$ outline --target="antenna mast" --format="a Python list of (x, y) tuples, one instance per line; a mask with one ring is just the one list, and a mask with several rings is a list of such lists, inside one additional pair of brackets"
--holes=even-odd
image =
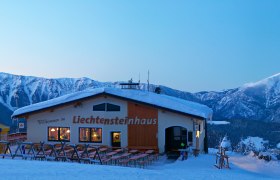
[(149, 90), (149, 69), (148, 72), (148, 81), (147, 79), (148, 85), (148, 92)]

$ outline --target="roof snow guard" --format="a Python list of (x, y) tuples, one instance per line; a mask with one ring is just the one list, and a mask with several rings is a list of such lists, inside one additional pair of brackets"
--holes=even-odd
[(69, 103), (79, 100), (95, 96), (102, 94), (109, 95), (120, 98), (134, 101), (154, 106), (160, 108), (177, 112), (189, 115), (197, 116), (206, 119), (211, 118), (213, 111), (208, 107), (204, 105), (197, 103), (177, 98), (161, 94), (158, 94), (150, 92), (138, 90), (132, 90), (112, 88), (95, 88), (69, 94), (56, 98), (42, 102), (34, 104), (17, 109), (12, 115), (12, 118), (27, 114), (33, 112)]

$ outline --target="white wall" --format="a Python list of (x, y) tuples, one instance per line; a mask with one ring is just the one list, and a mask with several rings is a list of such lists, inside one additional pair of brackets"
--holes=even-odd
[[(205, 121), (196, 119), (195, 121), (197, 121), (195, 122), (201, 126), (200, 128), (199, 137), (199, 146), (200, 152), (203, 152), (204, 150), (204, 146), (205, 130), (205, 123), (206, 123)], [(194, 148), (196, 148), (195, 145), (196, 145), (195, 140), (196, 142), (196, 131), (194, 134), (195, 141), (194, 142)]]
[[(194, 129), (194, 120), (198, 121), (202, 123), (203, 121), (193, 118), (175, 113), (167, 111), (159, 110), (158, 113), (159, 118), (158, 133), (158, 140), (159, 150), (160, 152), (164, 152), (165, 150), (165, 130), (170, 127), (175, 126), (180, 126), (186, 128), (188, 132), (191, 131), (193, 132), (193, 146), (195, 146), (195, 139), (196, 133)], [(203, 130), (200, 135), (200, 150), (203, 150), (204, 144), (203, 139), (204, 141), (205, 131)], [(203, 127), (200, 128), (203, 129)]]
[[(38, 142), (43, 141), (48, 142), (48, 127), (52, 126), (63, 127), (70, 127), (71, 134), (70, 141), (72, 143), (79, 143), (79, 127), (102, 127), (102, 143), (91, 143), (98, 145), (111, 145), (111, 135), (110, 137), (112, 131), (121, 131), (121, 146), (125, 148), (128, 144), (127, 133), (127, 125), (113, 125), (91, 124), (73, 124), (73, 116), (78, 116), (82, 117), (87, 118), (91, 116), (95, 117), (112, 118), (118, 117), (123, 118), (127, 117), (127, 102), (122, 100), (117, 99), (112, 97), (99, 97), (97, 98), (83, 101), (81, 106), (74, 107), (74, 104), (61, 107), (57, 108), (52, 112), (50, 110), (43, 112), (34, 114), (29, 116), (27, 120), (27, 137), (28, 141), (34, 142)], [(169, 127), (176, 126), (181, 126), (185, 128), (189, 131), (193, 131), (193, 143), (195, 146), (195, 137), (196, 133), (194, 130), (194, 120), (201, 123), (204, 121), (197, 120), (193, 118), (175, 113), (158, 109), (158, 146), (160, 152), (164, 152), (165, 140), (165, 129)], [(101, 103), (110, 103), (115, 104), (121, 106), (121, 112), (99, 112), (93, 111), (93, 106)], [(205, 134), (204, 125), (200, 135), (200, 150), (203, 150), (204, 142), (203, 142)], [(57, 120), (57, 122), (51, 122), (47, 123), (39, 124), (38, 120), (49, 121), (53, 120)]]
[[(86, 118), (93, 116), (94, 117), (98, 116), (104, 118), (116, 118), (114, 117), (125, 118), (127, 115), (127, 102), (115, 98), (109, 97), (99, 97), (94, 99), (83, 101), (81, 106), (75, 107), (74, 108), (74, 104), (57, 108), (52, 112), (48, 111), (31, 115), (27, 120), (27, 137), (28, 141), (35, 142), (43, 141), (48, 142), (48, 127), (52, 126), (65, 127), (70, 127), (71, 134), (70, 141), (72, 143), (79, 143), (79, 127), (102, 127), (102, 143), (92, 143), (95, 144), (102, 144), (111, 145), (111, 139), (110, 132), (115, 131), (121, 131), (121, 146), (123, 147), (127, 146), (127, 136), (124, 135), (127, 134), (127, 125), (113, 125), (91, 124), (73, 124), (73, 116), (78, 116)], [(102, 103), (108, 103), (119, 105), (121, 110), (120, 112), (100, 112), (93, 111), (93, 106)], [(53, 122), (41, 124), (39, 124), (38, 120), (48, 121), (57, 119), (57, 122)]]

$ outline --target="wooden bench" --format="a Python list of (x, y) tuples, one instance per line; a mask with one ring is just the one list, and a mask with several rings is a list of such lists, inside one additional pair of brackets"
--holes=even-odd
[(136, 149), (140, 151), (140, 152), (144, 152), (148, 150), (154, 150), (155, 153), (158, 153), (159, 151), (159, 150), (157, 146), (128, 146), (127, 149), (130, 150), (135, 150)]

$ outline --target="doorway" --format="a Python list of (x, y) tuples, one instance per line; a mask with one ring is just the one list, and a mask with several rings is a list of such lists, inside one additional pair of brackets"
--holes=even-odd
[(174, 127), (170, 127), (165, 130), (165, 152), (169, 152), (176, 151), (179, 149), (186, 148), (187, 142), (187, 129), (183, 127), (179, 126), (172, 126)]
[(113, 132), (111, 132), (111, 143), (112, 147), (121, 147), (121, 132), (117, 131)]

